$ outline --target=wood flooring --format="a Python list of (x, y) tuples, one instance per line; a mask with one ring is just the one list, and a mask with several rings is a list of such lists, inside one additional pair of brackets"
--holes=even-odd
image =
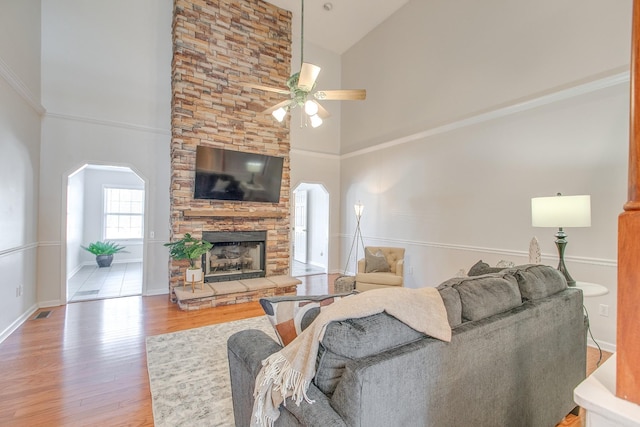
[[(189, 312), (182, 311), (165, 296), (146, 297), (129, 297), (73, 303), (63, 306), (40, 310), (0, 344), (0, 426), (154, 426), (146, 363), (145, 338), (149, 336), (264, 315), (259, 303), (248, 303)], [(333, 281), (337, 275), (317, 275), (304, 277), (297, 293), (307, 295), (333, 293)], [(589, 349), (590, 370), (594, 370), (597, 351)], [(33, 319), (37, 314), (46, 311), (52, 312), (47, 318)]]

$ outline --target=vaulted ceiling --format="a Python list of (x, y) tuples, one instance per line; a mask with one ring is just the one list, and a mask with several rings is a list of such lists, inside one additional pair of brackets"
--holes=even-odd
[[(304, 39), (327, 50), (342, 54), (410, 0), (305, 0), (304, 7), (305, 20), (304, 25)], [(300, 13), (302, 0), (268, 0), (268, 2), (293, 12), (294, 28), (294, 37), (299, 37)]]

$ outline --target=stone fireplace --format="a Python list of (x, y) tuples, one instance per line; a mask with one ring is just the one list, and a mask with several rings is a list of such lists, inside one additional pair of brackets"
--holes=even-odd
[(264, 277), (265, 273), (266, 231), (226, 232), (203, 232), (203, 240), (211, 242), (214, 246), (209, 252), (202, 257), (202, 263), (205, 282), (215, 282)]
[[(203, 259), (207, 280), (205, 287), (213, 287), (215, 280), (226, 281), (229, 288), (243, 279), (237, 279), (239, 274), (258, 275), (247, 280), (257, 281), (290, 274), (290, 202), (289, 123), (278, 123), (269, 115), (261, 113), (264, 109), (282, 100), (279, 94), (247, 88), (243, 83), (252, 83), (278, 87), (287, 81), (290, 74), (291, 50), (291, 12), (260, 0), (174, 0), (171, 123), (171, 176), (170, 189), (171, 239), (175, 240), (189, 233), (194, 237), (201, 238), (218, 233), (264, 233), (263, 243), (256, 245), (234, 238), (230, 243), (214, 242), (214, 250)], [(196, 150), (199, 145), (277, 156), (284, 158), (280, 196), (278, 203), (194, 199), (194, 185)], [(170, 298), (176, 302), (175, 287), (183, 287), (185, 263), (170, 260)], [(238, 296), (233, 301), (245, 301)]]

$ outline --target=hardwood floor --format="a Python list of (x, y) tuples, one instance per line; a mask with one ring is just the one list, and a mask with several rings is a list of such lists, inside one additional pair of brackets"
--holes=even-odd
[[(146, 364), (145, 340), (148, 336), (264, 315), (259, 303), (249, 303), (190, 312), (181, 311), (164, 296), (141, 297), (140, 296), (72, 303), (64, 306), (39, 310), (52, 312), (48, 318), (28, 320), (0, 345), (0, 426), (154, 426)], [(335, 275), (317, 275), (304, 277), (297, 293), (306, 295), (332, 293)], [(597, 351), (589, 349), (590, 370), (594, 370)]]

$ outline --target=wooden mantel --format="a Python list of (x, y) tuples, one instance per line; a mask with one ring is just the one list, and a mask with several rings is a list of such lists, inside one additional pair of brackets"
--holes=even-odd
[(640, 159), (640, 0), (634, 0), (633, 5), (631, 55), (631, 70), (629, 152), (628, 201), (624, 206), (624, 212), (619, 216), (618, 227), (618, 304), (616, 355), (616, 396), (640, 405), (640, 311), (637, 306), (640, 300), (640, 168), (638, 163)]
[(246, 211), (224, 210), (191, 209), (182, 211), (185, 217), (196, 217), (219, 218), (228, 218), (232, 217), (241, 218), (284, 218), (287, 216), (287, 212), (259, 211)]

